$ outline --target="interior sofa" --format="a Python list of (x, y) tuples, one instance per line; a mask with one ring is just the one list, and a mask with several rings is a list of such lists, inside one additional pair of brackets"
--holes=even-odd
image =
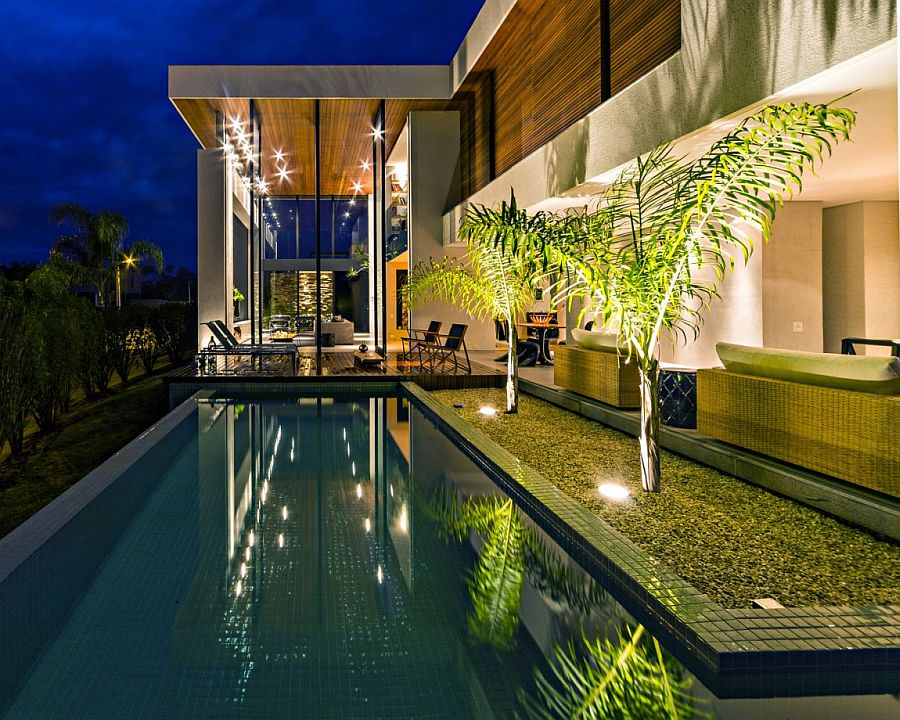
[(571, 344), (560, 344), (555, 347), (554, 358), (554, 384), (563, 388), (619, 408), (636, 408), (640, 406), (639, 378), (638, 369), (634, 363), (628, 363), (617, 353), (617, 335), (577, 329), (572, 329), (569, 333)]
[(716, 350), (725, 368), (702, 369), (697, 372), (697, 428), (699, 432), (727, 443), (896, 497), (900, 497), (900, 358), (870, 357), (758, 348), (719, 342)]
[(322, 322), (322, 333), (332, 333), (334, 336), (334, 343), (337, 345), (350, 345), (354, 344), (354, 326), (352, 322), (347, 320), (327, 320)]

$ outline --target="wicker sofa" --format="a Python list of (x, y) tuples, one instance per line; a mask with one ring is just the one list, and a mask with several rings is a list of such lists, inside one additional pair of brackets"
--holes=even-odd
[[(808, 372), (805, 363), (823, 360), (844, 376), (860, 366), (856, 357), (777, 351), (783, 355), (800, 356), (792, 375), (773, 377), (765, 375), (785, 375), (784, 371), (754, 368), (752, 363), (738, 364), (726, 369), (704, 369), (698, 371), (697, 409), (697, 430), (705, 435), (758, 453), (896, 497), (900, 497), (900, 394), (896, 391), (900, 378), (900, 363), (880, 358), (858, 358), (876, 368), (881, 360), (888, 378), (881, 384), (867, 385), (856, 380)], [(890, 379), (891, 372), (896, 372), (896, 382)]]
[(614, 345), (611, 352), (596, 348), (571, 345), (557, 345), (554, 354), (554, 384), (568, 390), (620, 408), (635, 408), (640, 406), (639, 377), (636, 365), (632, 363), (626, 364), (615, 351)]

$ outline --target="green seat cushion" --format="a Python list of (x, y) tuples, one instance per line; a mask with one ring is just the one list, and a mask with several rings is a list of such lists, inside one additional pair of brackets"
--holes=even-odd
[(717, 354), (727, 370), (738, 373), (833, 388), (889, 395), (900, 395), (900, 359), (893, 357), (858, 356), (753, 347), (721, 342), (716, 345)]
[(582, 329), (573, 328), (570, 333), (576, 344), (580, 348), (610, 352), (617, 352), (618, 340), (619, 339), (617, 334), (590, 331)]

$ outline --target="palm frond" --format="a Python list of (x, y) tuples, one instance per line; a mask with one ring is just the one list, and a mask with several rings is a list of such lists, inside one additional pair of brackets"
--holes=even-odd
[(526, 718), (557, 718), (569, 720), (582, 718), (636, 720), (675, 720), (703, 717), (695, 708), (690, 689), (692, 682), (662, 650), (657, 641), (646, 636), (643, 626), (639, 625), (632, 629), (624, 629), (615, 641), (605, 637), (598, 637), (591, 641), (583, 634), (580, 646), (571, 641), (565, 648), (557, 646), (551, 665), (552, 674), (549, 678), (539, 671), (535, 673), (536, 695), (520, 694), (520, 699)]
[(507, 499), (496, 507), (470, 580), (470, 589), (473, 605), (468, 624), (471, 635), (475, 640), (488, 643), (500, 649), (512, 648), (519, 625), (519, 611), (524, 580), (524, 542), (525, 528), (511, 499)]
[(147, 240), (136, 240), (131, 243), (125, 252), (133, 256), (142, 261), (150, 261), (158, 272), (165, 266), (163, 253), (159, 246)]

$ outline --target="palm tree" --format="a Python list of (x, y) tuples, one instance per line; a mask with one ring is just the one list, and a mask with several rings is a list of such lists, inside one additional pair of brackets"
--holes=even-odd
[(510, 254), (526, 259), (540, 253), (542, 267), (561, 273), (554, 290), (557, 301), (586, 297), (605, 325), (619, 330), (620, 348), (639, 367), (641, 388), (641, 461), (643, 490), (660, 491), (658, 384), (658, 344), (663, 333), (682, 341), (699, 336), (703, 310), (718, 293), (718, 286), (739, 255), (746, 262), (753, 250), (752, 230), (768, 241), (777, 208), (801, 190), (803, 172), (815, 169), (838, 142), (847, 140), (856, 118), (853, 111), (827, 105), (789, 104), (771, 106), (747, 118), (694, 162), (674, 157), (670, 146), (663, 145), (633, 163), (582, 214), (551, 218), (542, 232), (514, 236)]
[(50, 252), (52, 261), (64, 268), (73, 283), (90, 285), (96, 292), (99, 306), (108, 306), (111, 287), (115, 282), (117, 303), (121, 303), (119, 288), (123, 267), (126, 272), (133, 269), (141, 261), (151, 261), (158, 271), (164, 266), (163, 254), (158, 246), (146, 240), (137, 240), (126, 246), (125, 241), (128, 230), (127, 220), (121, 214), (112, 212), (92, 212), (74, 203), (62, 203), (52, 210), (50, 218), (58, 224), (70, 224), (74, 231), (60, 236)]
[(460, 235), (467, 243), (466, 263), (446, 258), (441, 262), (418, 263), (410, 274), (404, 293), (407, 304), (411, 307), (423, 300), (437, 299), (457, 304), (474, 317), (480, 319), (496, 318), (506, 325), (508, 338), (506, 398), (506, 413), (518, 413), (518, 359), (516, 321), (533, 304), (536, 282), (546, 274), (533, 262), (527, 262), (515, 255), (503, 252), (503, 247), (513, 237), (528, 236), (544, 226), (547, 221), (542, 212), (532, 216), (523, 210), (517, 210), (514, 194), (509, 204), (503, 202), (498, 210), (474, 205), (464, 217), (460, 227)]

